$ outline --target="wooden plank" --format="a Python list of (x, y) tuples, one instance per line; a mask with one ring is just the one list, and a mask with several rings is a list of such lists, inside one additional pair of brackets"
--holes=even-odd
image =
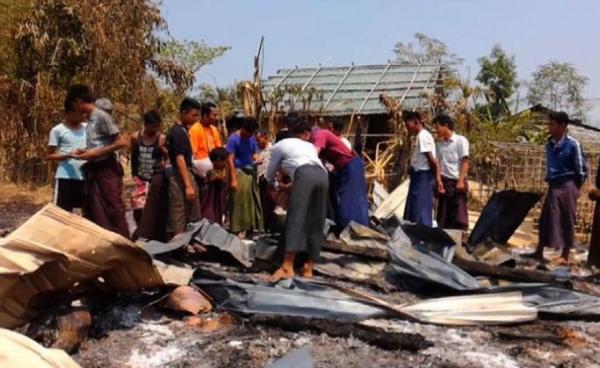
[(340, 241), (326, 240), (323, 247), (324, 249), (339, 252), (352, 254), (362, 256), (366, 256), (385, 260), (389, 260), (390, 256), (387, 247), (381, 247), (367, 246), (355, 244), (347, 244)]
[(481, 262), (475, 261), (469, 261), (455, 256), (453, 263), (465, 271), (474, 276), (485, 276), (514, 281), (537, 282), (564, 285), (568, 285), (569, 281), (546, 272), (516, 268), (511, 268), (499, 266), (495, 266)]

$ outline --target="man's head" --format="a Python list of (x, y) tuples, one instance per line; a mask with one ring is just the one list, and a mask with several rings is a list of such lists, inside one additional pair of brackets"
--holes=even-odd
[(213, 165), (214, 169), (221, 170), (222, 170), (226, 167), (228, 156), (229, 158), (229, 152), (223, 147), (219, 147), (212, 149), (209, 154), (209, 158), (211, 161)]
[(403, 111), (402, 116), (405, 126), (410, 135), (415, 135), (419, 133), (423, 127), (422, 118), (419, 112), (412, 111)]
[(68, 91), (65, 102), (66, 107), (67, 102), (73, 106), (73, 109), (87, 117), (96, 107), (94, 103), (95, 99), (89, 87), (85, 85), (77, 84), (71, 86)]
[(569, 117), (567, 113), (562, 111), (557, 112), (551, 112), (548, 117), (548, 130), (550, 135), (553, 139), (558, 140), (562, 138), (566, 133), (568, 125), (570, 121)]
[(201, 124), (205, 126), (216, 125), (219, 120), (219, 109), (214, 103), (210, 102), (204, 102), (201, 107)]
[(64, 118), (66, 123), (71, 126), (75, 126), (81, 123), (85, 120), (85, 115), (79, 111), (75, 107), (75, 101), (72, 99), (66, 98), (64, 102)]
[(162, 122), (162, 118), (160, 114), (157, 110), (150, 110), (144, 114), (143, 118), (144, 124), (144, 132), (150, 135), (155, 135), (161, 131)]
[(299, 120), (295, 122), (293, 126), (290, 127), (293, 135), (297, 138), (307, 141), (309, 141), (311, 137), (311, 126), (309, 122), (307, 120), (303, 119), (299, 119)]
[(258, 128), (258, 124), (254, 118), (244, 118), (241, 124), (239, 133), (242, 138), (247, 139), (251, 138), (254, 134)]
[(332, 120), (328, 121), (327, 126), (327, 128), (337, 136), (341, 136), (344, 128), (344, 124), (342, 121), (335, 119), (337, 120)]
[(187, 97), (182, 100), (180, 107), (180, 120), (183, 125), (189, 126), (193, 124), (199, 120), (201, 107), (200, 103), (196, 100), (192, 98)]
[(255, 135), (256, 139), (258, 145), (261, 150), (265, 149), (268, 145), (269, 141), (269, 136), (268, 131), (264, 129), (261, 129), (257, 131)]
[(436, 116), (433, 120), (433, 122), (435, 125), (437, 136), (442, 139), (449, 139), (454, 131), (454, 123), (453, 119), (449, 116), (444, 114), (441, 114)]

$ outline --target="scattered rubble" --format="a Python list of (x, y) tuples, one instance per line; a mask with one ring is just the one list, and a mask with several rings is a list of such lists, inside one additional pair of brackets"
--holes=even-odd
[[(0, 278), (8, 286), (0, 289), (0, 324), (12, 327), (30, 322), (20, 330), (49, 347), (57, 347), (72, 353), (76, 361), (86, 367), (222, 367), (309, 366), (348, 367), (424, 366), (465, 367), (522, 367), (537, 366), (584, 367), (600, 365), (600, 304), (598, 279), (591, 274), (531, 262), (505, 244), (539, 198), (527, 193), (498, 193), (485, 208), (477, 228), (463, 247), (461, 233), (398, 223), (396, 212), (402, 201), (402, 190), (389, 194), (379, 190), (379, 205), (372, 210), (387, 213), (371, 228), (353, 224), (329, 242), (314, 270), (320, 275), (314, 280), (292, 279), (273, 284), (261, 282), (257, 270), (276, 266), (278, 238), (270, 235), (243, 241), (207, 220), (189, 226), (190, 231), (168, 242), (130, 242), (50, 205), (31, 217), (25, 224), (0, 241)], [(493, 221), (495, 216), (512, 217), (511, 221)]]

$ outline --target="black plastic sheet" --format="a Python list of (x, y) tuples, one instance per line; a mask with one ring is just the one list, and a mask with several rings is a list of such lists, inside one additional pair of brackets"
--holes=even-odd
[(388, 272), (397, 278), (403, 278), (410, 277), (427, 283), (445, 287), (454, 290), (475, 290), (481, 288), (479, 282), (473, 277), (426, 247), (417, 245), (407, 236), (402, 227), (398, 227), (395, 232), (389, 244), (391, 260), (386, 268)]
[(323, 284), (296, 279), (284, 280), (274, 285), (263, 283), (238, 282), (230, 279), (204, 277), (195, 279), (193, 283), (211, 296), (216, 306), (233, 313), (248, 314), (264, 314), (308, 318), (314, 318), (350, 322), (354, 322), (374, 318), (380, 318), (392, 315), (389, 311), (381, 307), (350, 296), (336, 289)]
[(529, 212), (536, 204), (541, 199), (542, 195), (538, 193), (526, 192), (520, 192), (513, 190), (495, 192), (484, 208), (469, 238), (469, 246), (473, 247), (482, 242), (488, 240), (501, 244), (507, 243), (510, 238), (521, 224)]
[(166, 243), (154, 240), (142, 244), (143, 248), (152, 255), (157, 255), (167, 253), (176, 250), (194, 242), (196, 242), (210, 248), (211, 247), (230, 254), (245, 267), (252, 267), (254, 260), (254, 244), (249, 244), (244, 242), (236, 236), (230, 233), (219, 225), (205, 219), (188, 225), (186, 232), (176, 235), (170, 242)]

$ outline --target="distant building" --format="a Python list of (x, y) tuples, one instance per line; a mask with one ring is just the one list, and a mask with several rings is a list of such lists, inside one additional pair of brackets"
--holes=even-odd
[[(449, 71), (444, 65), (420, 64), (402, 64), (390, 63), (378, 65), (354, 65), (338, 67), (322, 67), (282, 69), (274, 75), (267, 78), (262, 84), (263, 97), (267, 111), (279, 111), (283, 113), (291, 111), (300, 111), (309, 112), (312, 117), (342, 119), (347, 124), (353, 115), (355, 123), (360, 120), (363, 128), (362, 135), (367, 137), (365, 146), (367, 151), (374, 149), (377, 142), (387, 139), (391, 136), (388, 123), (389, 113), (379, 100), (379, 95), (384, 94), (402, 102), (403, 109), (429, 109), (429, 99), (425, 96), (443, 92), (443, 82)], [(352, 141), (356, 125), (354, 125), (349, 135)]]
[[(586, 150), (600, 151), (600, 99), (595, 107), (596, 111), (592, 109), (587, 111), (585, 115), (586, 122), (584, 122), (575, 119), (569, 126), (568, 130), (570, 135), (579, 141)], [(539, 132), (544, 131), (547, 120), (547, 115), (552, 110), (540, 104), (537, 104), (529, 107), (514, 114), (516, 116), (528, 112), (532, 113), (532, 117)], [(597, 119), (595, 123), (593, 119)]]

